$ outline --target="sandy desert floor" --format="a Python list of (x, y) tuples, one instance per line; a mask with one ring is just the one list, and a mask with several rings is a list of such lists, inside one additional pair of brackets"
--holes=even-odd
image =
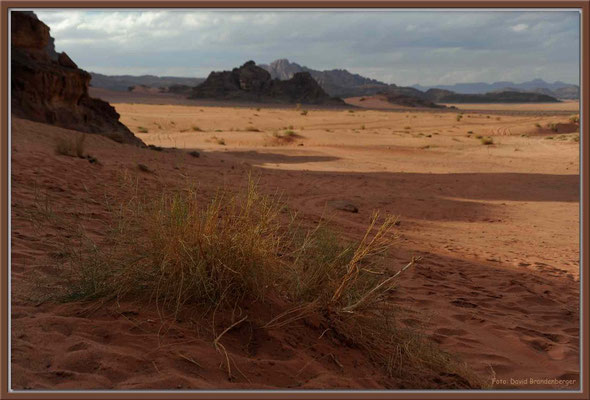
[[(265, 192), (282, 192), (287, 202), (311, 223), (327, 215), (348, 237), (359, 238), (375, 209), (400, 216), (400, 239), (390, 260), (392, 271), (401, 268), (414, 254), (423, 256), (422, 262), (407, 272), (398, 289), (395, 300), (416, 312), (415, 318), (424, 322), (428, 334), (445, 349), (459, 354), (480, 375), (498, 379), (493, 388), (541, 389), (578, 387), (579, 361), (579, 161), (579, 134), (567, 117), (577, 108), (545, 108), (537, 114), (515, 107), (503, 115), (497, 105), (489, 115), (482, 107), (473, 113), (440, 111), (333, 110), (251, 107), (224, 107), (114, 103), (123, 123), (148, 144), (175, 149), (160, 152), (121, 145), (92, 134), (86, 148), (102, 165), (54, 154), (54, 139), (75, 132), (14, 118), (12, 128), (12, 273), (14, 297), (12, 312), (12, 381), (15, 388), (314, 388), (384, 388), (386, 380), (360, 352), (346, 352), (306, 331), (267, 333), (255, 358), (241, 352), (238, 332), (228, 336), (236, 362), (247, 376), (230, 383), (219, 368), (220, 359), (210, 342), (194, 337), (194, 327), (184, 324), (162, 329), (154, 313), (125, 304), (115, 311), (107, 309), (86, 317), (80, 304), (33, 303), (26, 284), (33, 270), (51, 272), (52, 258), (60, 249), (53, 232), (37, 233), (26, 216), (42, 192), (54, 207), (86, 221), (92, 234), (101, 235), (105, 214), (96, 198), (109, 189), (109, 184), (122, 169), (137, 171), (137, 163), (148, 165), (153, 174), (137, 173), (144, 187), (156, 188), (163, 182), (196, 181), (206, 198), (216, 186), (238, 187), (253, 170)], [(360, 211), (355, 214), (329, 208), (331, 199), (352, 202)], [(530, 378), (569, 379), (571, 384), (530, 384), (521, 380)], [(563, 123), (563, 133), (553, 133), (548, 124)], [(198, 149), (200, 158), (188, 156), (187, 149)], [(315, 354), (337, 354), (337, 362)], [(494, 144), (481, 143), (488, 136)]]

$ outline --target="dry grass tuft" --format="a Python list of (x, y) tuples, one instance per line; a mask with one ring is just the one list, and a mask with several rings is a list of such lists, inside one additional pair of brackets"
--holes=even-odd
[(67, 155), (65, 156), (84, 158), (85, 156), (84, 152), (85, 148), (86, 135), (81, 133), (73, 137), (60, 137), (56, 139), (55, 146), (55, 153), (59, 155)]
[[(157, 196), (141, 191), (136, 179), (127, 177), (120, 183), (122, 198), (108, 206), (113, 223), (105, 243), (96, 243), (81, 232), (65, 258), (57, 292), (62, 292), (64, 301), (100, 299), (98, 304), (119, 299), (130, 299), (155, 305), (162, 316), (175, 318), (188, 309), (199, 309), (204, 316), (239, 309), (255, 310), (254, 304), (273, 304), (274, 313), (261, 324), (261, 329), (282, 329), (309, 316), (319, 318), (326, 337), (348, 346), (360, 348), (395, 381), (408, 388), (441, 387), (463, 388), (482, 387), (482, 382), (467, 367), (414, 329), (406, 327), (397, 320), (400, 310), (390, 298), (400, 277), (420, 259), (415, 258), (394, 274), (384, 263), (397, 237), (394, 231), (397, 221), (396, 217), (374, 214), (364, 235), (358, 243), (346, 242), (323, 222), (312, 228), (302, 228), (296, 216), (285, 213), (285, 207), (278, 197), (261, 194), (252, 178), (241, 193), (219, 191), (210, 201), (202, 202), (191, 185), (178, 190), (165, 189)], [(213, 339), (215, 347), (224, 358), (228, 373), (231, 377), (230, 357), (221, 341), (225, 333), (247, 320), (257, 320), (251, 312), (234, 317)], [(447, 383), (434, 384), (434, 378), (449, 377)]]

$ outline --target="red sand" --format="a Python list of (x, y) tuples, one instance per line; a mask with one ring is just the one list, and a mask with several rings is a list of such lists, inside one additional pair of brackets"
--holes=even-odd
[[(28, 219), (36, 193), (47, 194), (52, 207), (84, 222), (92, 235), (102, 236), (107, 214), (99, 200), (123, 168), (137, 174), (143, 187), (156, 189), (162, 182), (180, 184), (188, 179), (197, 183), (205, 199), (220, 185), (242, 185), (250, 171), (255, 171), (265, 192), (283, 191), (290, 206), (298, 210), (306, 221), (316, 221), (327, 212), (346, 235), (356, 239), (364, 232), (373, 208), (401, 215), (400, 241), (389, 262), (396, 271), (414, 255), (423, 255), (423, 261), (404, 275), (394, 299), (415, 311), (405, 321), (422, 320), (432, 338), (447, 350), (458, 353), (481, 375), (508, 380), (494, 388), (517, 387), (523, 389), (578, 388), (579, 358), (578, 143), (520, 136), (517, 132), (533, 129), (534, 116), (465, 120), (457, 128), (453, 114), (422, 113), (415, 120), (402, 113), (358, 112), (349, 118), (345, 111), (313, 111), (304, 117), (292, 110), (237, 110), (175, 106), (120, 105), (116, 106), (128, 127), (150, 126), (150, 133), (140, 135), (147, 143), (203, 149), (201, 158), (193, 158), (181, 150), (158, 152), (115, 143), (100, 136), (89, 135), (85, 148), (103, 165), (92, 165), (86, 160), (54, 155), (54, 139), (75, 132), (13, 118), (12, 135), (12, 380), (14, 389), (89, 389), (340, 388), (363, 389), (389, 388), (384, 375), (359, 352), (323, 338), (314, 323), (283, 331), (264, 331), (252, 340), (246, 327), (229, 332), (224, 342), (237, 367), (233, 382), (220, 366), (224, 360), (210, 341), (210, 327), (188, 320), (172, 325), (161, 321), (153, 310), (128, 304), (114, 305), (88, 315), (80, 304), (34, 303), (29, 287), (35, 270), (50, 274), (60, 247), (52, 231), (36, 231)], [(269, 147), (270, 132), (292, 123), (302, 137), (287, 145)], [(556, 378), (576, 380), (570, 386), (513, 384), (509, 378)], [(495, 133), (495, 146), (485, 146), (465, 137), (465, 129)], [(326, 209), (327, 200), (350, 200), (360, 209), (358, 215)], [(249, 119), (264, 132), (230, 131), (230, 127), (246, 127)], [(154, 174), (137, 173), (137, 163), (147, 164)], [(227, 146), (221, 146), (210, 139), (214, 135), (225, 138)], [(428, 139), (416, 132), (441, 132)], [(412, 125), (411, 134), (403, 133), (405, 124)], [(207, 132), (191, 131), (196, 123)]]

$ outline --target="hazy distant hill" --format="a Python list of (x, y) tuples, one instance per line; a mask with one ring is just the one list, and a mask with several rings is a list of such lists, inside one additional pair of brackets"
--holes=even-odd
[(201, 83), (206, 79), (202, 78), (176, 77), (165, 76), (161, 77), (150, 75), (137, 76), (125, 75), (116, 75), (110, 76), (91, 72), (91, 77), (90, 86), (94, 87), (107, 89), (117, 91), (127, 91), (130, 87), (137, 86), (143, 86), (155, 88), (164, 88), (168, 89), (171, 86), (188, 86), (193, 87)]
[(533, 79), (533, 80), (521, 83), (517, 83), (505, 81), (490, 83), (479, 82), (475, 83), (459, 83), (452, 85), (423, 86), (418, 84), (411, 86), (417, 89), (423, 91), (430, 89), (439, 89), (452, 91), (456, 93), (467, 94), (481, 94), (502, 91), (525, 92), (545, 94), (554, 97), (565, 99), (575, 99), (579, 98), (579, 86), (558, 81), (551, 83), (545, 81), (541, 79)]
[(302, 72), (308, 72), (329, 95), (339, 97), (351, 97), (375, 94), (388, 89), (389, 85), (374, 79), (364, 77), (360, 75), (351, 73), (344, 69), (337, 69), (321, 71), (312, 69), (298, 64), (285, 59), (278, 59), (269, 64), (260, 64), (259, 66), (267, 70), (273, 79), (287, 80), (292, 78), (295, 73)]
[(548, 89), (544, 88), (539, 88), (528, 90), (521, 89), (510, 87), (500, 89), (493, 92), (511, 91), (515, 92), (534, 93), (543, 94), (554, 97), (560, 99), (579, 99), (580, 95), (580, 90), (578, 86), (574, 85), (569, 85), (571, 86), (567, 86), (553, 90)]

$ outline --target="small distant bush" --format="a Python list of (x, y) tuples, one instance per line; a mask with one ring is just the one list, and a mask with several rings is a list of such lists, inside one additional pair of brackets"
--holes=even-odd
[(144, 164), (139, 163), (137, 166), (140, 171), (148, 173), (152, 173), (153, 172), (149, 167)]
[(203, 132), (203, 130), (198, 126), (192, 126), (192, 130), (196, 132)]
[(139, 133), (147, 133), (149, 132), (147, 128), (142, 126), (140, 126), (137, 128)]
[(475, 138), (477, 139), (481, 139), (484, 137), (481, 135), (476, 135)]
[(251, 132), (259, 132), (261, 131), (257, 128), (253, 126), (246, 126), (248, 127), (244, 128), (244, 131)]
[(578, 124), (579, 122), (579, 115), (573, 115), (569, 117), (569, 121), (572, 123)]
[(557, 132), (558, 130), (558, 124), (556, 123), (550, 123), (548, 124), (549, 130), (550, 128), (553, 132)]
[(196, 151), (190, 151), (188, 154), (193, 157), (195, 158), (199, 158), (200, 156), (200, 152), (199, 152), (195, 150)]
[(485, 138), (481, 138), (480, 140), (483, 145), (492, 145), (493, 143), (493, 139), (491, 137), (487, 137)]
[(86, 135), (81, 133), (77, 135), (73, 138), (61, 137), (56, 140), (55, 146), (55, 150), (56, 154), (61, 155), (67, 155), (65, 156), (84, 158), (84, 154), (85, 146)]
[(540, 123), (536, 123), (534, 124), (536, 128), (541, 128), (541, 124)]

